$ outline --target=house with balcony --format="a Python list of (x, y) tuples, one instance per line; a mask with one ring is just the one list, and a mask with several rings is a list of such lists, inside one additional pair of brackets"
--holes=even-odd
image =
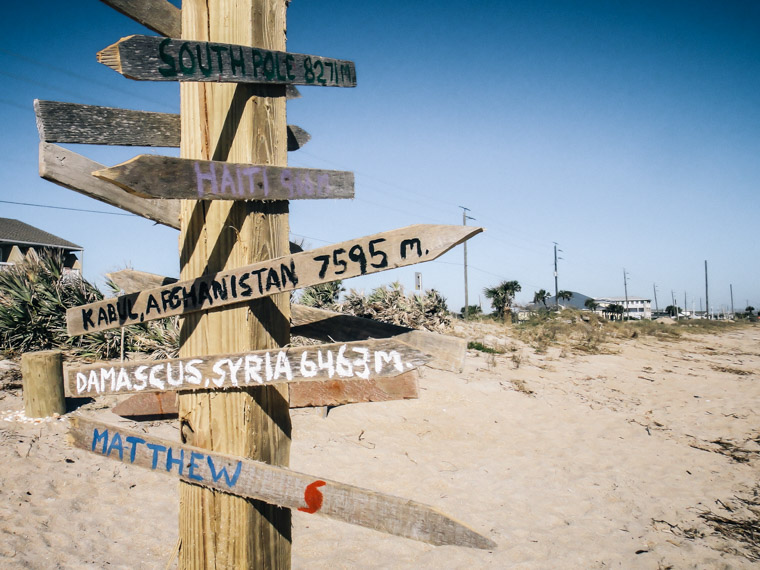
[(625, 319), (652, 319), (651, 299), (642, 297), (629, 296), (627, 297), (605, 297), (593, 298), (597, 305), (596, 312), (600, 314), (604, 313), (606, 308), (611, 305), (619, 305), (623, 307), (624, 311), (623, 315)]

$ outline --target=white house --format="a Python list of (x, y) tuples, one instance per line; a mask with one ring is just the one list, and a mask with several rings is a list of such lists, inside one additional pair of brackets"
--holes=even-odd
[(596, 312), (601, 313), (607, 306), (615, 304), (622, 305), (625, 311), (624, 316), (629, 319), (651, 319), (652, 315), (651, 308), (651, 299), (642, 297), (628, 296), (627, 301), (625, 297), (606, 297), (593, 299), (598, 305)]

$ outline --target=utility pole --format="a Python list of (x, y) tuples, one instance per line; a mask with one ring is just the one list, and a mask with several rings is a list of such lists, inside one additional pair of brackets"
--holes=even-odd
[(705, 299), (706, 313), (708, 317), (708, 319), (710, 318), (709, 313), (709, 306), (708, 283), (708, 275), (707, 260), (705, 260)]
[[(466, 240), (463, 244), (464, 248), (464, 305), (463, 318), (466, 320), (468, 317), (469, 312), (468, 295), (468, 285), (467, 262), (467, 244)], [(466, 226), (468, 219), (475, 220), (475, 218), (468, 216), (467, 213), (470, 209), (462, 206), (459, 207), (463, 209), (463, 225)]]
[(684, 292), (684, 310), (686, 314), (687, 312), (687, 294), (685, 290)]
[(557, 251), (557, 242), (554, 242), (554, 271), (555, 293), (555, 309), (559, 311), (558, 292), (558, 274)]
[(654, 284), (653, 282), (654, 301), (655, 299), (656, 312), (659, 313), (659, 310), (657, 298), (657, 290), (655, 282)]
[(675, 294), (673, 290), (671, 290), (671, 297), (675, 313), (676, 320), (679, 320), (679, 311), (677, 306), (677, 302), (675, 296)]
[(627, 274), (625, 268), (623, 270), (624, 283), (625, 299), (625, 311), (624, 315), (625, 315), (624, 319), (625, 321), (625, 317), (630, 317), (629, 314), (629, 305), (627, 287)]
[(731, 310), (732, 318), (735, 318), (734, 303), (733, 295), (733, 291), (732, 284), (730, 284), (730, 290), (731, 306)]

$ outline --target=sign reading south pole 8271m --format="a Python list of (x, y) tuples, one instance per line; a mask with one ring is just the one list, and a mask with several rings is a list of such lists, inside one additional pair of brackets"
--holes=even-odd
[(356, 87), (356, 70), (353, 62), (318, 56), (281, 52), (248, 46), (137, 35), (124, 38), (99, 52), (97, 56), (99, 61), (130, 79), (160, 81), (202, 81), (248, 83), (262, 83), (348, 87)]
[(483, 230), (479, 227), (418, 224), (300, 253), (267, 260), (239, 268), (101, 301), (67, 310), (67, 326), (69, 334), (78, 335), (237, 303), (309, 286), (410, 265), (434, 259)]

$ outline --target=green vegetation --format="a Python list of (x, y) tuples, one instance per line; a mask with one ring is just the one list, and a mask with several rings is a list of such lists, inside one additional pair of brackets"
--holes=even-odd
[[(81, 357), (110, 358), (118, 356), (121, 348), (121, 333), (119, 329), (70, 337), (66, 330), (65, 314), (67, 309), (103, 299), (101, 291), (75, 273), (64, 274), (63, 258), (60, 254), (44, 251), (37, 256), (30, 256), (22, 263), (7, 267), (0, 272), (0, 352), (10, 355), (36, 350), (59, 349)], [(124, 350), (128, 352), (146, 352), (158, 358), (176, 355), (178, 348), (178, 322), (176, 318), (125, 327)]]
[(471, 350), (478, 350), (478, 351), (490, 354), (503, 354), (504, 351), (492, 348), (485, 345), (480, 342), (476, 341), (471, 341), (467, 343), (467, 348)]
[(505, 314), (510, 311), (512, 302), (516, 293), (521, 291), (521, 285), (515, 280), (510, 281), (504, 281), (494, 287), (484, 289), (484, 294), (491, 302), (496, 318), (504, 318)]

